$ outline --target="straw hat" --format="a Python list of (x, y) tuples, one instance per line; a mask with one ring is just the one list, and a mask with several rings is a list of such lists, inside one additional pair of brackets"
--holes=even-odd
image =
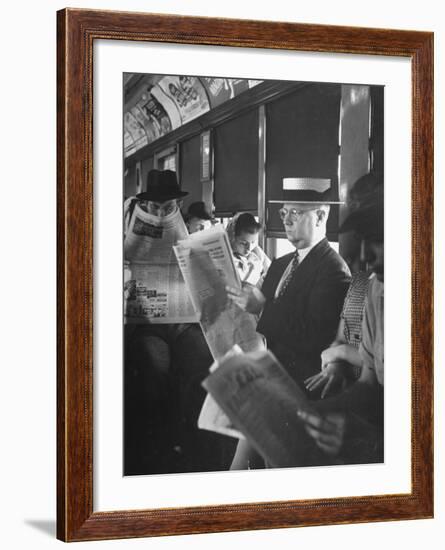
[(314, 204), (343, 204), (343, 201), (339, 201), (338, 190), (333, 190), (330, 179), (320, 178), (298, 178), (294, 177), (283, 179), (283, 188), (281, 198), (267, 201), (270, 203), (291, 203)]

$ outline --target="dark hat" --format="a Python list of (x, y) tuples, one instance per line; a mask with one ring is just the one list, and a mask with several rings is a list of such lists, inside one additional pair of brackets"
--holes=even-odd
[(270, 203), (296, 203), (319, 204), (344, 204), (339, 199), (337, 190), (332, 187), (332, 181), (326, 178), (292, 177), (290, 178), (283, 178), (283, 188), (281, 197), (273, 200), (269, 200)]
[(154, 169), (148, 172), (147, 179), (146, 191), (136, 195), (137, 199), (160, 202), (164, 202), (169, 200), (183, 197), (189, 194), (187, 192), (181, 191), (177, 181), (176, 174), (174, 171), (168, 170), (161, 171)]
[(377, 174), (370, 172), (357, 179), (348, 192), (347, 204), (351, 210), (355, 209), (361, 205), (363, 201), (372, 201), (372, 197), (376, 190), (382, 183), (381, 179)]
[(211, 220), (212, 216), (206, 211), (205, 207), (205, 203), (202, 201), (198, 201), (191, 204), (190, 205), (187, 212), (187, 218), (191, 219), (192, 218), (196, 218), (206, 220)]
[(355, 231), (365, 239), (371, 239), (383, 242), (384, 232), (384, 197), (383, 186), (379, 185), (372, 194), (363, 197), (358, 208), (354, 210), (348, 215), (339, 228), (339, 233)]

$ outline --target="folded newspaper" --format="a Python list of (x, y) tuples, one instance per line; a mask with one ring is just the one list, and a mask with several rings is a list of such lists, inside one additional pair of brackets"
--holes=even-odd
[(197, 322), (197, 318), (192, 305), (172, 247), (180, 239), (187, 237), (188, 233), (179, 209), (164, 218), (159, 218), (146, 212), (136, 205), (124, 241), (124, 254), (126, 262), (125, 270), (124, 293), (125, 323), (130, 324), (161, 323), (182, 323)]
[(179, 240), (177, 245), (173, 247), (195, 311), (197, 315), (210, 350), (215, 360), (223, 356), (237, 344), (244, 351), (252, 351), (264, 348), (263, 338), (256, 331), (257, 319), (252, 315), (244, 311), (229, 299), (226, 289), (226, 285), (240, 288), (241, 284), (237, 271), (234, 264), (233, 257), (226, 232), (221, 228), (212, 228), (190, 235), (187, 239)]
[[(227, 234), (222, 228), (212, 228), (190, 235), (187, 239), (181, 240), (173, 247), (194, 308), (197, 314), (206, 340), (215, 362), (212, 368), (218, 367), (220, 360), (235, 347), (239, 352), (265, 349), (264, 340), (256, 331), (257, 320), (254, 316), (242, 310), (228, 298), (225, 286), (242, 287), (234, 262)], [(200, 428), (243, 439), (243, 434), (234, 429), (230, 420), (215, 402), (212, 396), (208, 395), (204, 402), (198, 422)]]
[(219, 362), (219, 366), (203, 382), (203, 386), (212, 396), (230, 420), (235, 430), (241, 432), (249, 442), (265, 460), (269, 467), (288, 467), (321, 465), (326, 464), (326, 457), (307, 433), (303, 424), (297, 414), (299, 410), (312, 411), (311, 403), (271, 352), (265, 350), (248, 353), (230, 353)]

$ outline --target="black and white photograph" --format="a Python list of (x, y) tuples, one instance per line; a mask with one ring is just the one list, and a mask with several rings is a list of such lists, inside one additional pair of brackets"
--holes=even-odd
[[(443, 259), (445, 144), (444, 112), (445, 21), (438, 1), (402, 5), (379, 0), (366, 7), (352, 0), (297, 2), (256, 2), (192, 0), (79, 0), (4, 3), (2, 32), (3, 216), (2, 431), (2, 539), (5, 550), (54, 550), (66, 541), (92, 549), (208, 550), (247, 549), (370, 550), (403, 545), (403, 550), (436, 549), (445, 536), (444, 446), (445, 352), (445, 263)], [(27, 288), (38, 288), (29, 302)]]
[(356, 465), (384, 462), (384, 106), (385, 86), (370, 83), (289, 81), (189, 75), (123, 73), (123, 226), (123, 422), (124, 476), (280, 468)]

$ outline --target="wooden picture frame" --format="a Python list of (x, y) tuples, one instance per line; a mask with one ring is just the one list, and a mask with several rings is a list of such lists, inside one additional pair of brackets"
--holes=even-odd
[[(58, 190), (58, 400), (57, 537), (63, 541), (89, 540), (260, 529), (359, 522), (428, 518), (433, 516), (433, 371), (432, 367), (433, 331), (433, 34), (425, 32), (358, 28), (116, 12), (66, 9), (58, 12), (58, 92), (57, 96)], [(411, 472), (412, 488), (410, 493), (310, 500), (280, 501), (245, 504), (106, 512), (93, 512), (93, 165), (92, 157), (93, 103), (93, 42), (98, 39), (265, 48), (314, 52), (331, 52), (404, 57), (411, 59), (412, 69), (412, 380)]]

